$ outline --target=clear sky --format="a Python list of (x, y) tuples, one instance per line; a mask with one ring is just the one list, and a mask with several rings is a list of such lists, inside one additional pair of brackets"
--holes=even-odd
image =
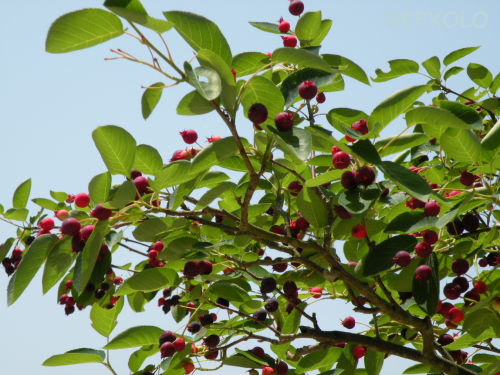
[[(165, 90), (157, 108), (147, 121), (142, 120), (140, 105), (142, 88), (164, 78), (142, 66), (124, 61), (104, 61), (104, 57), (112, 57), (109, 48), (120, 48), (139, 57), (148, 58), (148, 53), (134, 38), (123, 36), (87, 50), (58, 55), (44, 53), (45, 36), (50, 24), (62, 14), (85, 7), (101, 8), (101, 0), (52, 0), (27, 2), (11, 1), (3, 3), (0, 18), (2, 61), (0, 73), (0, 122), (2, 130), (0, 152), (0, 202), (6, 209), (11, 207), (11, 197), (18, 184), (30, 177), (33, 181), (31, 198), (49, 197), (49, 190), (62, 191), (75, 194), (86, 190), (89, 180), (106, 169), (91, 139), (91, 132), (99, 125), (113, 124), (126, 128), (138, 142), (157, 147), (165, 162), (182, 144), (178, 132), (184, 129), (195, 129), (202, 138), (214, 135), (228, 136), (229, 132), (215, 114), (192, 117), (178, 117), (174, 111), (180, 98), (192, 89), (186, 85)], [(387, 71), (387, 60), (406, 58), (421, 62), (435, 55), (442, 59), (447, 53), (463, 47), (482, 46), (479, 50), (454, 64), (465, 68), (470, 61), (484, 65), (495, 75), (500, 71), (498, 32), (500, 2), (493, 0), (472, 1), (454, 0), (428, 1), (304, 0), (306, 10), (322, 10), (324, 18), (334, 19), (332, 30), (323, 43), (322, 52), (342, 55), (356, 62), (373, 78), (376, 67)], [(41, 363), (51, 355), (82, 347), (99, 348), (106, 342), (91, 328), (87, 310), (65, 317), (62, 306), (57, 305), (55, 288), (42, 298), (40, 272), (22, 297), (11, 307), (1, 306), (0, 346), (2, 374), (81, 375), (109, 373), (104, 367), (93, 364), (54, 368), (40, 367)], [(282, 16), (294, 26), (296, 19), (287, 12), (288, 0), (223, 0), (211, 1), (191, 0), (182, 2), (142, 0), (151, 17), (163, 18), (161, 11), (180, 9), (201, 14), (217, 23), (229, 42), (233, 55), (247, 51), (267, 52), (282, 46), (280, 37), (262, 32), (250, 26), (247, 21), (275, 22)], [(322, 112), (338, 107), (349, 107), (369, 112), (383, 99), (401, 88), (424, 83), (425, 77), (413, 75), (369, 87), (346, 77), (346, 91), (328, 94)], [(134, 325), (155, 325), (169, 330), (178, 326), (151, 302), (144, 313), (134, 314), (125, 306), (114, 334)], [(352, 314), (351, 306), (338, 303), (314, 304), (325, 329), (341, 329), (338, 319)], [(192, 57), (192, 51), (172, 29), (164, 35), (174, 58), (180, 64)], [(127, 359), (132, 350), (111, 352), (111, 361), (119, 374), (128, 374)], [(397, 374), (411, 364), (391, 356), (382, 369), (382, 375)], [(449, 87), (458, 92), (473, 86), (463, 72), (449, 80)], [(251, 137), (252, 125), (241, 116), (237, 127), (243, 137)], [(126, 252), (117, 252), (113, 262), (119, 264), (138, 260)], [(15, 235), (14, 228), (5, 223), (0, 223), (0, 239)], [(386, 136), (405, 128), (399, 118), (384, 131)], [(225, 367), (216, 374), (243, 374), (245, 369)], [(6, 290), (8, 277), (0, 273), (0, 289)]]

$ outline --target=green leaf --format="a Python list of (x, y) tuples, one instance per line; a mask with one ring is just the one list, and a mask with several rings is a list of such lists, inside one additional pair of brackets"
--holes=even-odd
[(424, 374), (431, 373), (433, 369), (431, 366), (419, 363), (411, 366), (405, 370), (402, 374), (404, 375), (411, 374)]
[(104, 172), (104, 173), (94, 176), (89, 183), (88, 190), (89, 188), (89, 193), (91, 200), (95, 203), (101, 203), (106, 202), (109, 196), (110, 189), (111, 185), (111, 176), (109, 172)]
[[(246, 355), (240, 354), (236, 352), (232, 356), (227, 357), (223, 360), (223, 364), (227, 366), (233, 366), (238, 367), (249, 368), (260, 369), (261, 367), (260, 359), (257, 357), (254, 359), (252, 354), (245, 352)], [(258, 363), (255, 359), (259, 360)]]
[(149, 16), (139, 0), (106, 0), (103, 5), (111, 11), (130, 22), (139, 24), (156, 32), (161, 34), (169, 30), (173, 27), (172, 23), (165, 21), (156, 19)]
[(450, 67), (444, 74), (443, 79), (446, 81), (452, 76), (457, 74), (464, 70), (463, 68), (459, 67)]
[[(184, 160), (180, 160), (178, 161), (172, 162), (159, 171), (154, 173), (155, 179), (154, 181), (149, 181), (150, 185), (155, 191), (159, 191), (165, 188), (171, 187), (190, 180), (196, 176), (188, 175), (191, 167), (191, 162)], [(205, 147), (200, 153), (206, 148)]]
[(435, 315), (438, 304), (440, 291), (439, 284), (439, 262), (436, 253), (432, 253), (430, 257), (426, 259), (422, 259), (419, 264), (420, 265), (426, 264), (432, 269), (432, 277), (428, 280), (423, 281), (414, 278), (412, 291), (415, 301), (424, 312), (431, 316)]
[(493, 80), (491, 72), (486, 68), (480, 64), (470, 63), (467, 68), (467, 73), (470, 79), (475, 83), (481, 87), (487, 89), (489, 88)]
[(214, 187), (208, 191), (201, 197), (196, 205), (195, 210), (198, 210), (207, 207), (211, 203), (223, 193), (228, 190), (230, 190), (232, 186), (231, 183), (224, 183), (224, 182), (219, 185), (215, 187)]
[(491, 324), (496, 318), (495, 314), (491, 310), (487, 309), (482, 309), (471, 312), (470, 314), (466, 314), (463, 324), (463, 330), (474, 338), (479, 337), (485, 330), (489, 328)]
[(321, 19), (320, 29), (318, 35), (310, 44), (314, 46), (318, 45), (322, 44), (321, 43), (328, 34), (331, 28), (333, 21), (329, 19), (323, 19), (322, 21)]
[(68, 196), (69, 195), (63, 192), (58, 192), (50, 191), (50, 193), (51, 197), (55, 199), (57, 201), (61, 203), (65, 201), (67, 198)]
[(149, 175), (154, 175), (154, 173), (162, 169), (163, 165), (163, 161), (158, 151), (153, 147), (145, 144), (141, 144), (136, 147), (134, 163), (133, 168), (142, 172)]
[[(214, 107), (196, 90), (194, 90), (184, 96), (179, 103), (176, 109), (176, 113), (179, 115), (189, 116), (206, 114), (214, 110)], [(216, 98), (216, 105), (218, 101)]]
[[(188, 62), (184, 62), (184, 68), (185, 72), (191, 83), (202, 96), (207, 100), (213, 100), (217, 98), (221, 93), (222, 88), (221, 83), (221, 79), (215, 70), (208, 67), (198, 67), (193, 70), (191, 66)], [(202, 82), (197, 78), (200, 76), (207, 78), (207, 82)]]
[(123, 207), (134, 200), (135, 196), (137, 193), (135, 186), (131, 181), (124, 181), (116, 190), (112, 196), (111, 200), (103, 204), (104, 208), (112, 209), (114, 208), (118, 209)]
[(159, 290), (173, 284), (175, 279), (176, 274), (174, 270), (167, 268), (150, 268), (135, 274), (124, 282), (118, 291), (114, 292), (116, 296), (130, 294), (135, 291), (150, 292)]
[(71, 237), (66, 237), (61, 240), (56, 242), (54, 246), (48, 251), (42, 278), (42, 282), (43, 294), (46, 294), (66, 273), (73, 263), (75, 257), (71, 250)]
[(29, 213), (28, 209), (22, 208), (24, 209), (15, 209), (13, 208), (8, 210), (3, 214), (4, 218), (17, 221), (25, 221)]
[(447, 66), (460, 59), (464, 57), (478, 49), (480, 47), (466, 47), (468, 48), (464, 48), (457, 50), (456, 50), (448, 54), (443, 60), (444, 65)]
[(351, 149), (354, 154), (360, 157), (366, 161), (372, 164), (378, 165), (381, 161), (380, 157), (377, 151), (371, 142), (367, 139), (362, 139), (364, 140), (359, 140), (355, 143), (348, 147)]
[(270, 64), (271, 60), (267, 55), (259, 52), (244, 52), (233, 56), (231, 68), (236, 72), (236, 77), (238, 78), (243, 77), (247, 75), (256, 73), (260, 69), (266, 65)]
[(36, 238), (24, 253), (16, 271), (9, 281), (7, 293), (7, 305), (10, 306), (17, 300), (27, 287), (36, 274), (38, 270), (44, 262), (47, 254), (60, 240), (56, 235), (51, 235), (47, 234)]
[(292, 73), (285, 78), (281, 84), (281, 92), (285, 100), (285, 105), (290, 106), (296, 98), (299, 97), (299, 88), (300, 84), (304, 81), (312, 81), (319, 87), (325, 85), (327, 85), (332, 82), (335, 76), (335, 73), (328, 73), (324, 71), (310, 68), (304, 68)]
[(421, 63), (423, 64), (422, 65), (426, 70), (429, 75), (434, 78), (438, 79), (441, 77), (440, 68), (440, 61), (438, 57), (434, 56)]
[(370, 349), (367, 349), (365, 353), (364, 360), (365, 368), (368, 375), (379, 375), (383, 365), (385, 353), (381, 352), (377, 352)]
[(176, 210), (184, 201), (184, 196), (190, 196), (191, 194), (207, 172), (206, 170), (201, 172), (191, 180), (186, 182), (182, 184), (177, 187), (169, 198), (167, 208), (171, 210)]
[(286, 132), (282, 132), (272, 127), (267, 127), (268, 133), (278, 144), (281, 150), (290, 157), (298, 166), (310, 156), (312, 145), (312, 139), (310, 134), (307, 130), (296, 127)]
[(375, 82), (384, 82), (407, 74), (418, 73), (419, 69), (419, 65), (414, 61), (406, 59), (395, 59), (388, 62), (390, 68), (389, 72), (385, 73), (380, 69), (376, 68), (375, 72), (377, 76), (376, 78), (370, 78)]
[(91, 309), (90, 314), (91, 323), (92, 327), (96, 330), (96, 332), (105, 337), (109, 337), (111, 333), (117, 324), (116, 320), (123, 307), (124, 303), (124, 297), (119, 298), (114, 307), (110, 309), (100, 307), (98, 303), (94, 303)]
[(209, 291), (214, 294), (223, 298), (229, 301), (242, 302), (248, 301), (250, 298), (245, 290), (238, 285), (229, 282), (223, 281), (218, 281), (210, 286)]
[(9, 251), (15, 241), (15, 239), (11, 237), (11, 238), (6, 239), (4, 243), (0, 245), (0, 259), (1, 259), (5, 258)]
[(123, 27), (122, 23), (118, 17), (111, 13), (100, 9), (83, 9), (77, 11), (71, 12), (64, 15), (55, 20), (50, 27), (46, 38), (45, 47), (46, 52), (53, 53), (64, 53), (91, 47), (116, 37), (120, 36), (123, 32)]
[(54, 211), (58, 210), (58, 204), (48, 199), (40, 198), (34, 198), (33, 200), (32, 198), (32, 202), (44, 208), (49, 210)]
[(343, 126), (349, 128), (351, 124), (362, 119), (368, 119), (369, 117), (365, 112), (358, 110), (347, 108), (335, 108), (330, 110), (326, 116), (328, 122), (337, 130), (343, 134), (344, 132)]
[(332, 347), (330, 348), (321, 350), (316, 352), (310, 353), (301, 358), (296, 368), (296, 372), (300, 374), (314, 370), (322, 367), (328, 364), (333, 365), (340, 357), (342, 352), (342, 348)]
[(367, 122), (369, 129), (373, 129), (376, 123), (381, 124), (381, 130), (401, 114), (405, 112), (427, 89), (427, 85), (422, 85), (420, 86), (415, 86), (400, 90), (385, 99), (379, 104), (375, 108), (372, 112)]
[(23, 209), (25, 208), (28, 201), (31, 189), (31, 178), (30, 178), (19, 185), (14, 192), (13, 197), (13, 207), (17, 209)]
[(314, 53), (301, 49), (287, 48), (285, 47), (276, 49), (272, 54), (271, 59), (273, 63), (285, 63), (290, 64), (299, 65), (303, 67), (308, 67), (313, 68), (324, 71), (329, 73), (334, 72), (339, 72), (336, 70), (331, 68), (327, 62), (323, 60), (320, 56)]
[[(284, 321), (282, 331), (283, 334), (292, 334), (297, 332), (299, 328), (301, 317), (300, 313), (295, 309), (293, 309), (291, 313), (286, 316), (284, 316)], [(306, 305), (303, 301), (297, 306), (303, 310)]]
[[(203, 148), (192, 160), (191, 167), (189, 171), (190, 176), (196, 174), (204, 170), (207, 170), (218, 162), (226, 159), (238, 153), (238, 148), (233, 137), (226, 137), (211, 143)], [(242, 138), (244, 145), (249, 143), (246, 140)]]
[(380, 156), (382, 157), (397, 153), (410, 148), (418, 146), (430, 140), (428, 136), (422, 133), (413, 133), (409, 134), (403, 134), (396, 138), (396, 136), (392, 136), (378, 140), (374, 145), (377, 150), (380, 150), (389, 144), (383, 151), (379, 151)]
[(380, 196), (381, 192), (377, 185), (373, 185), (366, 189), (356, 189), (344, 191), (340, 194), (338, 199), (338, 203), (346, 208), (349, 212), (355, 216), (360, 217), (364, 217), (365, 215), (375, 202)]
[(315, 229), (321, 229), (326, 225), (327, 221), (325, 208), (319, 197), (318, 198), (312, 189), (307, 187), (303, 187), (296, 199), (296, 204), (302, 215)]
[(303, 13), (296, 23), (295, 30), (295, 34), (298, 39), (302, 42), (308, 42), (312, 41), (319, 35), (321, 23), (321, 11), (317, 11), (315, 12), (307, 12)]
[(399, 165), (389, 161), (383, 161), (378, 167), (384, 174), (386, 178), (390, 179), (393, 182), (401, 189), (405, 191), (414, 197), (422, 201), (427, 202), (431, 193), (431, 190), (428, 184), (422, 177)]
[(95, 226), (82, 252), (78, 254), (73, 277), (73, 285), (76, 291), (80, 294), (84, 291), (86, 286), (89, 281), (97, 259), (101, 245), (102, 245), (105, 233), (108, 228), (109, 220), (104, 221), (98, 221)]
[(457, 161), (465, 162), (473, 164), (479, 160), (481, 152), (481, 144), (477, 136), (473, 131), (465, 129), (460, 129), (448, 128), (440, 138), (440, 145), (448, 157), (456, 160)]
[(445, 181), (445, 174), (446, 172), (444, 167), (440, 164), (437, 165), (425, 171), (425, 178), (430, 182), (435, 183), (440, 185), (444, 183)]
[(216, 72), (220, 78), (222, 88), (221, 97), (221, 103), (228, 112), (232, 114), (236, 101), (236, 88), (235, 79), (229, 68), (231, 64), (227, 64), (223, 59), (214, 52), (206, 49), (198, 51), (197, 58), (202, 67), (194, 69), (197, 75), (203, 75), (197, 70), (204, 67), (212, 69)]
[(488, 162), (492, 162), (496, 158), (500, 152), (500, 119), (490, 130), (486, 136), (482, 139), (481, 144), (481, 157), (484, 161)]
[(63, 354), (57, 355), (52, 356), (43, 362), (41, 366), (63, 366), (80, 364), (93, 363), (102, 363), (105, 358), (105, 354), (102, 350), (84, 349), (78, 349), (76, 350), (70, 351)]
[(491, 84), (489, 90), (492, 95), (495, 95), (496, 91), (497, 92), (500, 87), (500, 73), (496, 75)]
[(243, 105), (245, 118), (247, 116), (248, 110), (253, 103), (260, 103), (265, 105), (268, 111), (268, 119), (265, 124), (274, 124), (274, 119), (277, 114), (283, 111), (284, 103), (284, 99), (280, 89), (278, 89), (274, 83), (268, 79), (261, 76), (256, 76), (250, 81), (249, 81), (241, 97), (241, 104)]
[(138, 225), (136, 229), (133, 231), (133, 235), (136, 240), (144, 242), (155, 242), (158, 235), (168, 230), (168, 227), (164, 219), (160, 218), (153, 217), (145, 221)]
[[(344, 172), (343, 170), (334, 170), (321, 174), (314, 178), (306, 181), (304, 186), (311, 187), (318, 186), (337, 180), (339, 180)], [(329, 166), (331, 166), (331, 157), (327, 156), (330, 162)], [(316, 165), (318, 164), (314, 164), (312, 165)]]
[(277, 24), (265, 22), (249, 22), (249, 24), (258, 29), (267, 32), (275, 34), (290, 34), (290, 32), (286, 33), (282, 33), (279, 29), (279, 25)]
[(158, 103), (161, 97), (164, 88), (159, 88), (166, 85), (162, 82), (156, 82), (148, 87), (157, 87), (157, 89), (148, 88), (144, 92), (141, 98), (142, 115), (145, 121), (149, 117)]
[(370, 84), (367, 76), (363, 69), (358, 65), (352, 61), (342, 56), (338, 55), (326, 54), (321, 55), (325, 61), (331, 66), (336, 67), (341, 67), (342, 74), (357, 80), (360, 82), (370, 86)]
[(131, 354), (129, 358), (128, 365), (129, 369), (134, 372), (138, 372), (146, 358), (154, 355), (160, 351), (157, 345), (148, 345), (150, 346), (145, 346)]
[(121, 174), (129, 178), (134, 161), (136, 145), (135, 139), (124, 129), (113, 125), (108, 125), (106, 126), (100, 126), (92, 132), (92, 137), (97, 148), (110, 174), (114, 175)]
[(136, 326), (128, 329), (120, 333), (113, 338), (103, 349), (110, 350), (131, 348), (148, 345), (158, 345), (158, 337), (162, 334), (164, 330), (160, 328), (153, 326)]
[(407, 235), (400, 235), (387, 239), (376, 246), (368, 253), (364, 262), (363, 273), (364, 277), (374, 276), (387, 270), (394, 266), (392, 259), (398, 251), (404, 251), (411, 253), (418, 242), (415, 237)]
[(423, 210), (415, 210), (410, 212), (405, 212), (397, 216), (389, 223), (384, 231), (386, 233), (393, 233), (400, 232), (408, 234), (409, 233), (413, 233), (428, 228), (432, 228), (436, 223), (438, 219), (437, 217), (422, 217)]
[(225, 38), (216, 24), (202, 16), (192, 13), (181, 11), (162, 12), (168, 20), (173, 23), (176, 30), (187, 43), (197, 52), (203, 49), (212, 51), (224, 61), (228, 67), (231, 66), (232, 56), (230, 48)]
[[(446, 346), (448, 350), (458, 350), (467, 348), (483, 340), (491, 338), (497, 338), (498, 334), (491, 326), (486, 329), (477, 337), (473, 337), (468, 333), (463, 334), (452, 343)], [(486, 311), (484, 310), (477, 310), (480, 311)]]

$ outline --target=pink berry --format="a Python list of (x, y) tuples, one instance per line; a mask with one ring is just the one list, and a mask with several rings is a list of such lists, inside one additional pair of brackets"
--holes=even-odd
[(207, 142), (210, 143), (212, 143), (216, 141), (221, 139), (221, 137), (217, 135), (216, 136), (212, 136), (207, 138)]
[(333, 147), (332, 145), (331, 152), (332, 155), (336, 153), (337, 152), (341, 151), (338, 147), (334, 145)]
[(67, 196), (66, 203), (73, 203), (75, 199), (75, 195), (68, 194)]
[(152, 248), (158, 252), (161, 252), (164, 248), (164, 246), (162, 242), (161, 241), (157, 241), (152, 247), (154, 247)]
[(364, 166), (359, 168), (356, 172), (355, 177), (356, 182), (360, 185), (362, 185), (366, 187), (373, 183), (375, 180), (375, 173), (371, 167), (367, 166)]
[(67, 210), (56, 210), (58, 211), (54, 211), (54, 215), (61, 221), (65, 220), (69, 215)]
[(430, 244), (424, 241), (419, 243), (415, 246), (415, 251), (420, 258), (426, 258), (430, 256), (432, 254), (433, 250)]
[(269, 52), (264, 53), (269, 57), (273, 56), (272, 55), (272, 54), (273, 53)]
[(54, 227), (54, 223), (53, 219), (49, 218), (44, 218), (46, 219), (41, 220), (39, 224), (39, 225), (43, 230), (47, 230), (49, 231), (53, 229)]
[(294, 122), (293, 118), (293, 114), (286, 112), (281, 112), (276, 115), (275, 120), (275, 125), (277, 129), (283, 132), (290, 131), (293, 127)]
[(87, 206), (90, 202), (90, 198), (88, 194), (84, 193), (80, 193), (75, 196), (75, 205), (78, 207), (83, 208)]
[(279, 26), (278, 27), (279, 31), (283, 33), (287, 33), (290, 29), (290, 25), (289, 22), (283, 20), (283, 18), (279, 18), (281, 19), (277, 22), (279, 22)]
[(342, 321), (342, 325), (346, 328), (349, 329), (353, 329), (355, 326), (355, 319), (352, 317), (347, 317)]
[(65, 282), (65, 290), (70, 290), (72, 286), (72, 280), (69, 280)]
[(85, 243), (88, 240), (94, 229), (94, 225), (87, 225), (83, 227), (80, 232), (81, 238)]
[(281, 39), (282, 37), (284, 47), (295, 48), (297, 44), (297, 39), (296, 37), (292, 35), (287, 35), (289, 36), (281, 36)]
[(133, 182), (137, 190), (140, 194), (147, 192), (147, 191), (149, 187), (149, 183), (146, 177), (140, 176), (133, 180)]
[(112, 215), (112, 211), (113, 210), (102, 207), (102, 203), (98, 203), (90, 213), (90, 215), (100, 221), (104, 221), (109, 219)]
[(151, 259), (157, 258), (158, 254), (159, 253), (155, 250), (150, 250), (148, 253), (148, 258)]
[(196, 131), (189, 129), (190, 130), (186, 130), (179, 133), (182, 137), (184, 142), (188, 144), (192, 144), (196, 142), (198, 138)]
[(322, 292), (321, 288), (317, 287), (313, 287), (315, 288), (310, 288), (309, 291), (312, 295), (312, 297), (317, 299), (321, 297), (322, 293)]
[(437, 202), (435, 202), (431, 201), (431, 202), (426, 203), (424, 209), (424, 215), (430, 217), (437, 217), (440, 211), (440, 207)]
[(400, 251), (396, 253), (396, 254), (392, 259), (392, 261), (401, 267), (405, 267), (409, 265), (411, 261), (411, 257), (409, 253), (405, 251)]
[(180, 352), (184, 350), (186, 344), (184, 339), (181, 337), (180, 337), (176, 339), (173, 344), (176, 352)]
[(326, 101), (326, 97), (324, 93), (325, 92), (318, 92), (317, 97), (316, 95), (316, 100), (318, 104), (321, 104), (325, 102)]
[(12, 251), (12, 255), (14, 258), (18, 258), (22, 256), (22, 250), (20, 248), (16, 248)]
[(482, 294), (486, 293), (487, 289), (487, 284), (484, 282), (479, 280), (474, 283), (474, 289), (478, 292), (476, 293)]
[(368, 133), (368, 128), (366, 124), (366, 120), (365, 119), (361, 119), (351, 124), (351, 129), (355, 130), (364, 135)]
[(359, 224), (354, 226), (353, 227), (351, 231), (352, 236), (359, 239), (363, 238), (366, 234), (366, 230), (364, 226)]
[(339, 151), (332, 156), (332, 160), (333, 166), (337, 169), (344, 169), (348, 167), (350, 163), (350, 156), (346, 153), (342, 151)]
[[(250, 107), (247, 114), (250, 121), (251, 121), (256, 125), (264, 123), (267, 120), (268, 116), (268, 111), (266, 106), (260, 103), (255, 103), (250, 106)], [(262, 131), (262, 128), (258, 129)]]
[(452, 322), (457, 323), (461, 322), (462, 321), (464, 316), (463, 312), (459, 309), (454, 307), (455, 308), (450, 309), (449, 314), (449, 318)]
[(183, 150), (175, 150), (173, 154), (171, 160), (170, 158), (170, 162), (180, 160), (182, 159), (181, 155), (183, 152)]
[(298, 0), (290, 0), (289, 8), (289, 12), (293, 15), (295, 16), (299, 16), (304, 10), (304, 5), (302, 1)]
[(293, 196), (297, 196), (302, 189), (303, 188), (302, 184), (298, 181), (293, 181), (288, 185), (288, 189), (291, 195)]
[(81, 226), (80, 222), (76, 219), (71, 217), (69, 217), (62, 222), (61, 227), (61, 232), (69, 236), (74, 236), (80, 232)]
[(302, 81), (302, 82), (299, 86), (298, 90), (299, 94), (303, 99), (308, 100), (313, 99), (316, 95), (318, 90), (316, 85), (311, 81)]

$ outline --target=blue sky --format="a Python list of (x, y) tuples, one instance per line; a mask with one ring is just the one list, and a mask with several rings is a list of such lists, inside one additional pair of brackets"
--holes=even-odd
[[(30, 177), (33, 181), (31, 198), (49, 197), (49, 190), (63, 191), (74, 194), (86, 190), (89, 180), (106, 169), (91, 139), (91, 131), (100, 125), (113, 124), (126, 128), (138, 142), (157, 147), (165, 162), (182, 144), (178, 132), (184, 129), (196, 129), (201, 139), (213, 135), (229, 136), (229, 132), (215, 114), (193, 117), (181, 117), (174, 114), (177, 103), (191, 88), (186, 85), (165, 90), (157, 108), (147, 121), (142, 120), (140, 107), (141, 89), (164, 78), (141, 66), (124, 61), (104, 61), (104, 57), (112, 57), (109, 48), (120, 48), (139, 57), (148, 59), (148, 53), (134, 38), (123, 36), (87, 50), (59, 55), (44, 53), (45, 35), (52, 21), (62, 14), (85, 7), (101, 7), (101, 0), (52, 0), (48, 2), (5, 2), (0, 13), (0, 30), (2, 34), (2, 68), (0, 72), (0, 123), (2, 127), (0, 154), (0, 170), (3, 182), (0, 186), (0, 204), (10, 209), (12, 195), (18, 184)], [(342, 55), (356, 62), (372, 77), (376, 68), (387, 70), (387, 60), (406, 58), (421, 62), (436, 54), (441, 59), (449, 52), (463, 47), (482, 46), (479, 50), (454, 64), (465, 68), (470, 61), (484, 65), (495, 75), (500, 71), (498, 48), (498, 31), (500, 3), (496, 1), (369, 1), (305, 0), (306, 10), (322, 10), (324, 18), (334, 19), (332, 30), (323, 43), (322, 52)], [(95, 365), (54, 368), (40, 367), (41, 363), (51, 355), (82, 347), (98, 348), (106, 343), (90, 326), (88, 310), (66, 317), (61, 306), (56, 305), (55, 289), (42, 298), (39, 274), (23, 296), (12, 307), (1, 306), (2, 326), (0, 340), (2, 355), (2, 374), (36, 373), (40, 375), (56, 374), (107, 374), (106, 368)], [(275, 22), (282, 16), (294, 26), (296, 19), (287, 12), (288, 0), (233, 0), (172, 2), (144, 0), (143, 4), (151, 16), (162, 18), (161, 11), (180, 9), (201, 14), (217, 23), (229, 42), (233, 55), (247, 51), (267, 52), (282, 46), (280, 36), (264, 33), (250, 26), (246, 21)], [(401, 88), (424, 83), (426, 77), (411, 75), (384, 83), (372, 83), (371, 87), (345, 77), (346, 91), (328, 94), (321, 113), (340, 106), (359, 109), (369, 113), (383, 99)], [(166, 329), (176, 327), (175, 323), (151, 303), (145, 313), (135, 314), (125, 307), (115, 333), (134, 325), (156, 325)], [(338, 319), (352, 314), (349, 305), (327, 303), (317, 308), (319, 321), (328, 321), (326, 329), (340, 329)], [(192, 51), (172, 29), (164, 36), (178, 65), (192, 57)], [(128, 374), (126, 362), (131, 351), (111, 352), (111, 360), (119, 374)], [(473, 85), (463, 72), (449, 80), (449, 87), (458, 92)], [(394, 368), (403, 369), (410, 365), (405, 361), (390, 357), (382, 370), (383, 375), (394, 374)], [(251, 138), (252, 125), (241, 116), (237, 127), (242, 136)], [(386, 136), (405, 128), (399, 118), (384, 131)], [(0, 223), (0, 239), (14, 235), (13, 227)], [(116, 264), (139, 260), (124, 252), (116, 254)], [(217, 374), (244, 373), (243, 369), (230, 367), (219, 370)], [(5, 274), (0, 274), (0, 289), (5, 290), (8, 280)]]

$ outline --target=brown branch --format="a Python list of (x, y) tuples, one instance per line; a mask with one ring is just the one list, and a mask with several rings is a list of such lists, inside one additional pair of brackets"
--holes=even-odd
[(132, 252), (134, 252), (138, 254), (142, 255), (146, 257), (148, 257), (148, 254), (145, 253), (134, 249), (126, 245), (119, 242), (117, 244), (120, 246), (125, 248)]

